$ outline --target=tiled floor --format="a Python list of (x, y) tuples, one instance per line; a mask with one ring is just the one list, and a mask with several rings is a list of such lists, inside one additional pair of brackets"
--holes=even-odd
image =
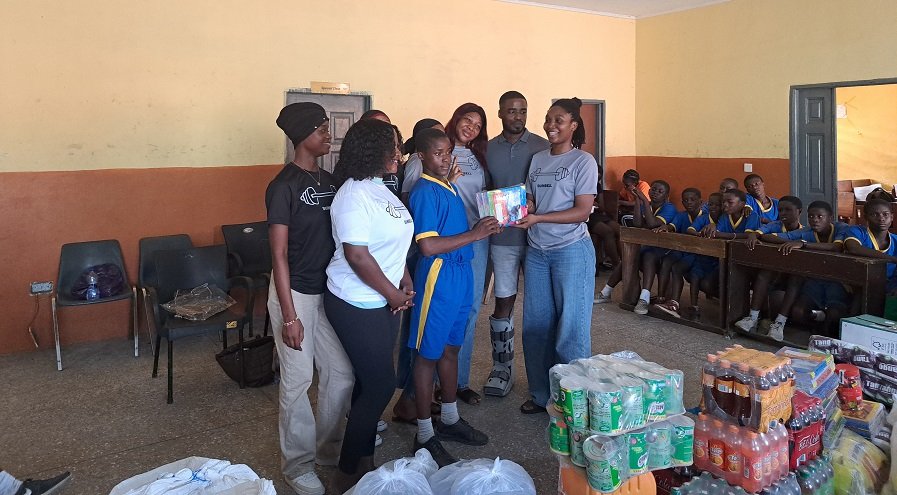
[[(66, 494), (106, 494), (120, 481), (167, 463), (192, 455), (226, 459), (250, 465), (259, 475), (273, 480), (280, 494), (293, 494), (280, 477), (277, 432), (277, 386), (241, 390), (218, 368), (213, 356), (219, 345), (214, 338), (199, 338), (178, 343), (175, 348), (175, 403), (166, 405), (164, 365), (160, 378), (151, 379), (152, 356), (148, 344), (142, 348), (140, 358), (133, 358), (132, 343), (119, 341), (85, 344), (64, 348), (64, 371), (57, 373), (52, 348), (32, 353), (0, 356), (0, 419), (0, 465), (18, 477), (47, 477), (68, 469), (75, 477)], [(700, 365), (705, 355), (735, 342), (767, 350), (775, 349), (742, 338), (729, 341), (714, 334), (621, 310), (617, 305), (594, 306), (592, 329), (593, 353), (608, 353), (625, 349), (636, 351), (645, 359), (685, 371), (687, 407), (698, 403)], [(461, 405), (461, 415), (492, 437), (484, 448), (445, 444), (456, 457), (469, 458), (502, 456), (521, 464), (533, 477), (539, 494), (554, 494), (557, 482), (557, 463), (545, 444), (545, 415), (523, 416), (517, 408), (528, 396), (522, 358), (516, 360), (517, 383), (507, 398), (485, 398), (479, 406)], [(492, 307), (487, 305), (480, 314), (471, 383), (483, 384), (491, 368), (487, 319)], [(376, 458), (378, 464), (397, 457), (409, 455), (414, 427), (391, 423)], [(318, 470), (324, 479), (332, 473), (328, 468)], [(383, 418), (390, 420), (391, 404)]]

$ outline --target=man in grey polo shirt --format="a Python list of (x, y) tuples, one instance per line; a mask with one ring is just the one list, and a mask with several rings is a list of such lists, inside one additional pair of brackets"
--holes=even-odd
[[(484, 388), (485, 395), (504, 397), (510, 392), (513, 383), (514, 334), (513, 310), (517, 292), (518, 273), (525, 258), (527, 246), (527, 234), (525, 229), (505, 228), (503, 232), (492, 236), (490, 249), (494, 275), (495, 310), (490, 319), (491, 336), (493, 349), (493, 369)], [(534, 154), (550, 148), (547, 140), (526, 130), (527, 102), (523, 95), (516, 91), (509, 91), (500, 96), (498, 117), (502, 120), (503, 132), (488, 142), (487, 160), (494, 187), (499, 188), (525, 183), (531, 160)]]

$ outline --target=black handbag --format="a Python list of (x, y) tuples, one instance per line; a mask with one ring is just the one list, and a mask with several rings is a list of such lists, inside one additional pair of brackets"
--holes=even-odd
[[(260, 336), (243, 343), (243, 356), (245, 360), (245, 368), (244, 375), (245, 385), (249, 387), (261, 387), (272, 383), (275, 375), (272, 367), (275, 344), (272, 336)], [(239, 383), (241, 367), (240, 354), (240, 344), (237, 343), (216, 354), (216, 360), (228, 377)]]

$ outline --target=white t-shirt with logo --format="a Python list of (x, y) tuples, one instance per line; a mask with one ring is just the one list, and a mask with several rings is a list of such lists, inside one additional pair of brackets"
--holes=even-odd
[(406, 257), (413, 235), (414, 226), (410, 213), (401, 202), (383, 183), (380, 178), (357, 181), (349, 178), (339, 189), (331, 206), (332, 229), (336, 250), (326, 270), (328, 291), (357, 307), (370, 308), (381, 307), (387, 304), (386, 298), (362, 281), (347, 262), (342, 243), (367, 246), (368, 250), (392, 284), (398, 287), (405, 270)]

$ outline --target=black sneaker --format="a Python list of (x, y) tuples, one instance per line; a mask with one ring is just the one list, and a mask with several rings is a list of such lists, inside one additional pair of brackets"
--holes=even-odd
[(446, 425), (440, 421), (434, 421), (434, 425), (437, 435), (441, 440), (452, 441), (468, 445), (477, 446), (482, 446), (487, 444), (489, 439), (487, 435), (480, 431), (475, 429), (463, 419), (459, 419), (459, 421), (451, 425)]
[(458, 462), (455, 458), (445, 450), (438, 438), (435, 436), (429, 439), (426, 443), (420, 444), (417, 439), (417, 435), (415, 435), (413, 443), (413, 449), (415, 453), (420, 449), (424, 449), (429, 452), (440, 468)]
[(15, 495), (51, 495), (60, 493), (71, 480), (71, 474), (67, 471), (53, 478), (41, 480), (25, 480), (20, 488)]

